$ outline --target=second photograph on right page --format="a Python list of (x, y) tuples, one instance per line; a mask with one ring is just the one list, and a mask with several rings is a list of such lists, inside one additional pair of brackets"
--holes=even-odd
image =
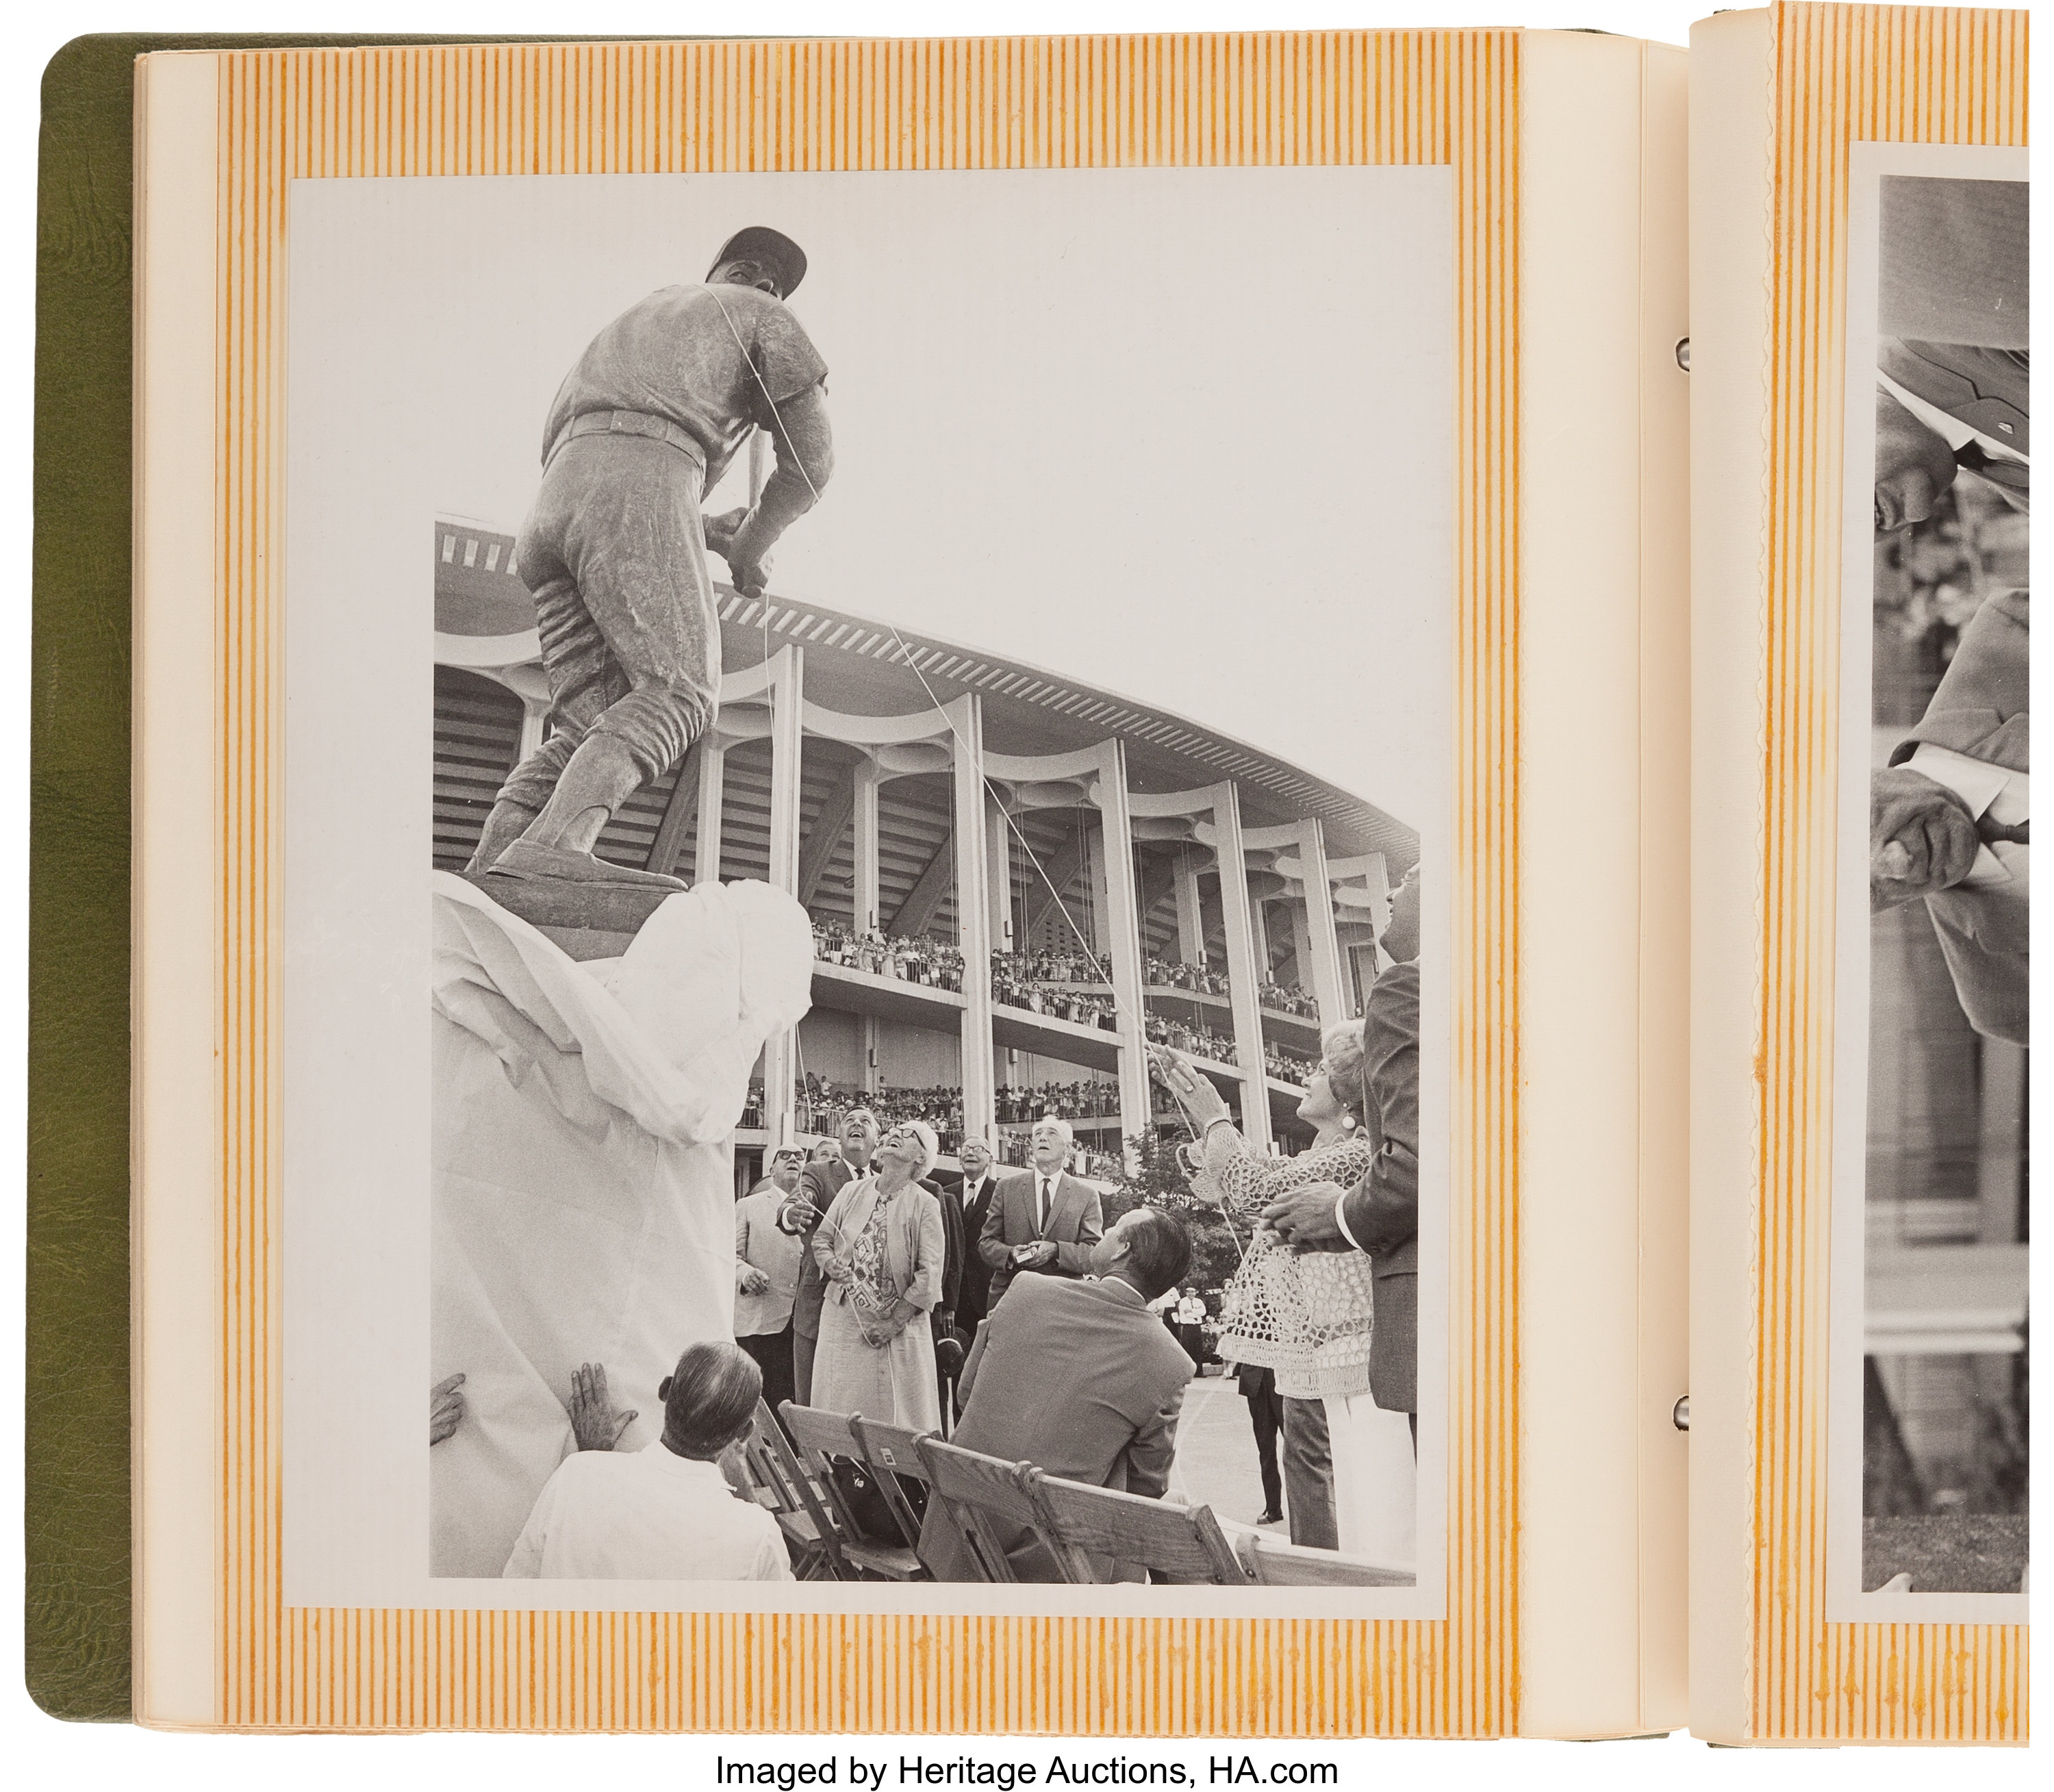
[(1832, 1620), (2022, 1623), (2028, 1571), (2028, 1083), (2029, 956), (2028, 196), (2024, 150), (1857, 144), (1849, 169), (1840, 814), (1828, 1609)]

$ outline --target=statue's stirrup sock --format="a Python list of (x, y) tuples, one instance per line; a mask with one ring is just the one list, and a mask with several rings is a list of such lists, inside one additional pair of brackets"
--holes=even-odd
[(683, 891), (690, 887), (680, 879), (602, 861), (592, 854), (538, 845), (524, 839), (510, 843), (489, 868), (491, 875), (527, 879), (551, 878), (565, 881)]

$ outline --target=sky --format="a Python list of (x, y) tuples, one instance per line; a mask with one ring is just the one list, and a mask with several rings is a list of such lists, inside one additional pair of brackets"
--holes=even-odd
[[(1242, 738), (1324, 776), (1416, 826), (1446, 788), (1450, 380), (1449, 180), (1446, 170), (1254, 169), (571, 178), (297, 183), (293, 196), (293, 376), (342, 375), (360, 408), (353, 435), (416, 466), (406, 498), (422, 514), (399, 538), (425, 540), (435, 512), (516, 529), (536, 489), (543, 421), (558, 383), (597, 329), (656, 286), (700, 278), (726, 234), (746, 223), (775, 224), (805, 246), (811, 266), (792, 304), (826, 361), (837, 469), (820, 503), (778, 545), (770, 588), (1067, 672)], [(709, 510), (745, 498), (738, 471)]]

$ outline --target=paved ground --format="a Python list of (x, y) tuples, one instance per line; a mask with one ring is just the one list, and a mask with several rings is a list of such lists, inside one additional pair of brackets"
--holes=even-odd
[(1188, 1386), (1178, 1430), (1176, 1452), (1171, 1474), (1171, 1490), (1192, 1503), (1210, 1503), (1219, 1517), (1253, 1526), (1261, 1511), (1262, 1498), (1258, 1459), (1248, 1408), (1232, 1377), (1207, 1376), (1194, 1379)]
[(1909, 1573), (1914, 1592), (2017, 1592), (2022, 1590), (2028, 1553), (2026, 1515), (1977, 1515), (1960, 1514), (1942, 1516), (1864, 1517), (1862, 1586), (1872, 1591), (1899, 1573)]

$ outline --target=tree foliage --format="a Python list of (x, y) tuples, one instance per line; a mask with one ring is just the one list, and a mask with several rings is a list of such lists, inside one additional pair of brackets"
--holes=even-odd
[(1134, 1168), (1103, 1199), (1103, 1213), (1107, 1227), (1136, 1206), (1148, 1205), (1173, 1215), (1185, 1224), (1193, 1243), (1193, 1262), (1184, 1286), (1195, 1284), (1206, 1298), (1210, 1313), (1218, 1317), (1221, 1292), (1239, 1265), (1248, 1231), (1245, 1222), (1230, 1221), (1216, 1208), (1191, 1194), (1176, 1154), (1177, 1138), (1153, 1129), (1129, 1137)]

